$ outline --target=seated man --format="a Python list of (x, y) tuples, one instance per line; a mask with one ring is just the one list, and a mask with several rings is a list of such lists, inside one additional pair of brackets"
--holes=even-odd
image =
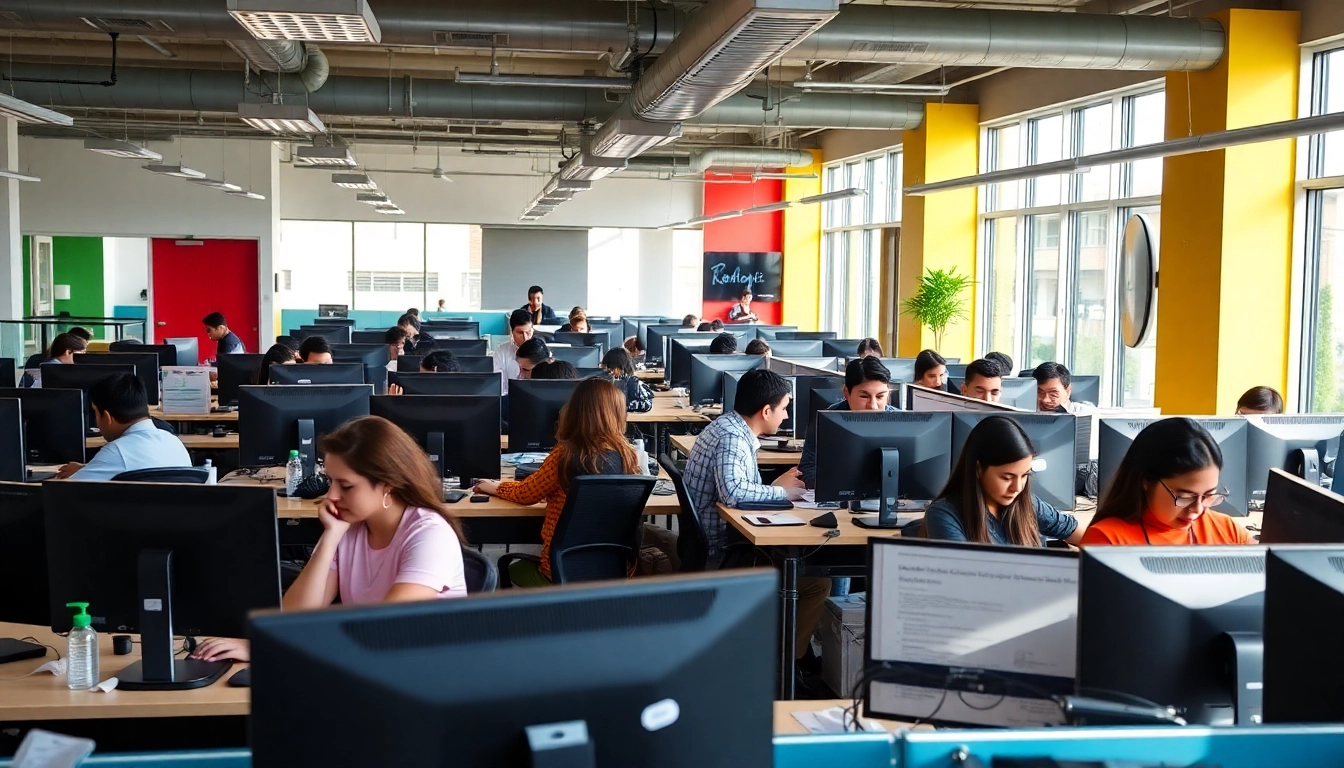
[(1000, 367), (995, 363), (986, 359), (978, 359), (967, 366), (965, 378), (962, 388), (961, 394), (966, 397), (996, 403), (1001, 402), (1002, 384), (1002, 373)]
[(733, 334), (725, 332), (720, 334), (711, 341), (709, 348), (709, 354), (735, 354), (738, 350), (738, 344), (737, 339)]
[(218, 312), (213, 312), (204, 318), (202, 322), (206, 326), (208, 338), (217, 342), (217, 349), (216, 360), (220, 355), (229, 354), (243, 354), (246, 350), (240, 338), (230, 330), (224, 316)]
[(300, 344), (299, 353), (301, 361), (307, 364), (333, 364), (332, 348), (328, 341), (322, 336), (309, 336)]
[[(827, 409), (834, 411), (893, 411), (898, 410), (889, 404), (890, 394), (890, 372), (876, 356), (852, 359), (846, 367), (845, 380), (842, 390), (844, 399)], [(805, 484), (808, 488), (816, 488), (817, 452), (815, 420), (808, 431), (800, 461), (799, 469)]]
[(1052, 362), (1044, 362), (1032, 372), (1037, 384), (1037, 412), (1071, 413), (1079, 416), (1097, 410), (1094, 404), (1083, 402), (1072, 402), (1071, 374), (1065, 366)]
[(407, 334), (405, 330), (399, 326), (395, 326), (386, 331), (384, 337), (384, 343), (388, 346), (389, 360), (386, 367), (389, 372), (395, 372), (398, 368), (397, 363), (397, 359), (403, 352), (407, 338)]
[(157, 428), (149, 415), (146, 392), (142, 382), (133, 374), (116, 374), (100, 380), (88, 394), (96, 423), (107, 443), (88, 464), (70, 463), (60, 468), (57, 477), (78, 480), (110, 480), (124, 472), (142, 469), (192, 466), (191, 459), (183, 444), (174, 434)]

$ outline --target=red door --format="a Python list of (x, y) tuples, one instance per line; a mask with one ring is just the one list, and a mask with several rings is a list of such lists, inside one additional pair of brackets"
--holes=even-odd
[(208, 339), (202, 319), (212, 312), (220, 312), (225, 316), (229, 327), (242, 341), (248, 352), (261, 352), (258, 335), (259, 329), (258, 243), (254, 240), (201, 240), (199, 245), (178, 245), (175, 239), (153, 239), (151, 261), (154, 332), (155, 340), (176, 337), (198, 337), (201, 359), (215, 359), (216, 343)]

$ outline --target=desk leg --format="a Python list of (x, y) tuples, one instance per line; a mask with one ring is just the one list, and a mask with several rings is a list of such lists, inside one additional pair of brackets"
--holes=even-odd
[(797, 616), (799, 598), (798, 583), (801, 561), (794, 555), (783, 559), (783, 587), (781, 592), (782, 608), (782, 635), (781, 681), (780, 700), (794, 700), (795, 694)]

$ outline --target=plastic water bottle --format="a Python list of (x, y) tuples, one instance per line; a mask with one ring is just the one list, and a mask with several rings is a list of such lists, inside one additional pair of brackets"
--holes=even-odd
[(649, 475), (648, 456), (643, 439), (635, 439), (634, 446), (637, 457), (639, 469), (639, 474), (644, 475)]
[(217, 476), (217, 468), (212, 465), (212, 460), (206, 459), (203, 466), (208, 472), (208, 478), (206, 484), (211, 485), (217, 484), (218, 477)]
[(290, 497), (296, 497), (298, 488), (303, 479), (303, 470), (302, 463), (297, 450), (291, 450), (289, 456), (286, 466), (286, 495)]
[(68, 687), (73, 690), (88, 690), (98, 685), (100, 681), (99, 656), (99, 646), (97, 633), (91, 626), (91, 617), (87, 612), (89, 604), (85, 602), (67, 603), (67, 607), (79, 609), (73, 618), (73, 627), (68, 636), (67, 675)]

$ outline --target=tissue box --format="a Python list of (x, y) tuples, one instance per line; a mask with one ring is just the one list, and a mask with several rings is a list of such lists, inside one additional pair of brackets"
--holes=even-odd
[(842, 698), (850, 696), (854, 686), (860, 678), (864, 667), (866, 600), (866, 593), (857, 593), (848, 595), (828, 598), (817, 633), (822, 647), (822, 681)]

